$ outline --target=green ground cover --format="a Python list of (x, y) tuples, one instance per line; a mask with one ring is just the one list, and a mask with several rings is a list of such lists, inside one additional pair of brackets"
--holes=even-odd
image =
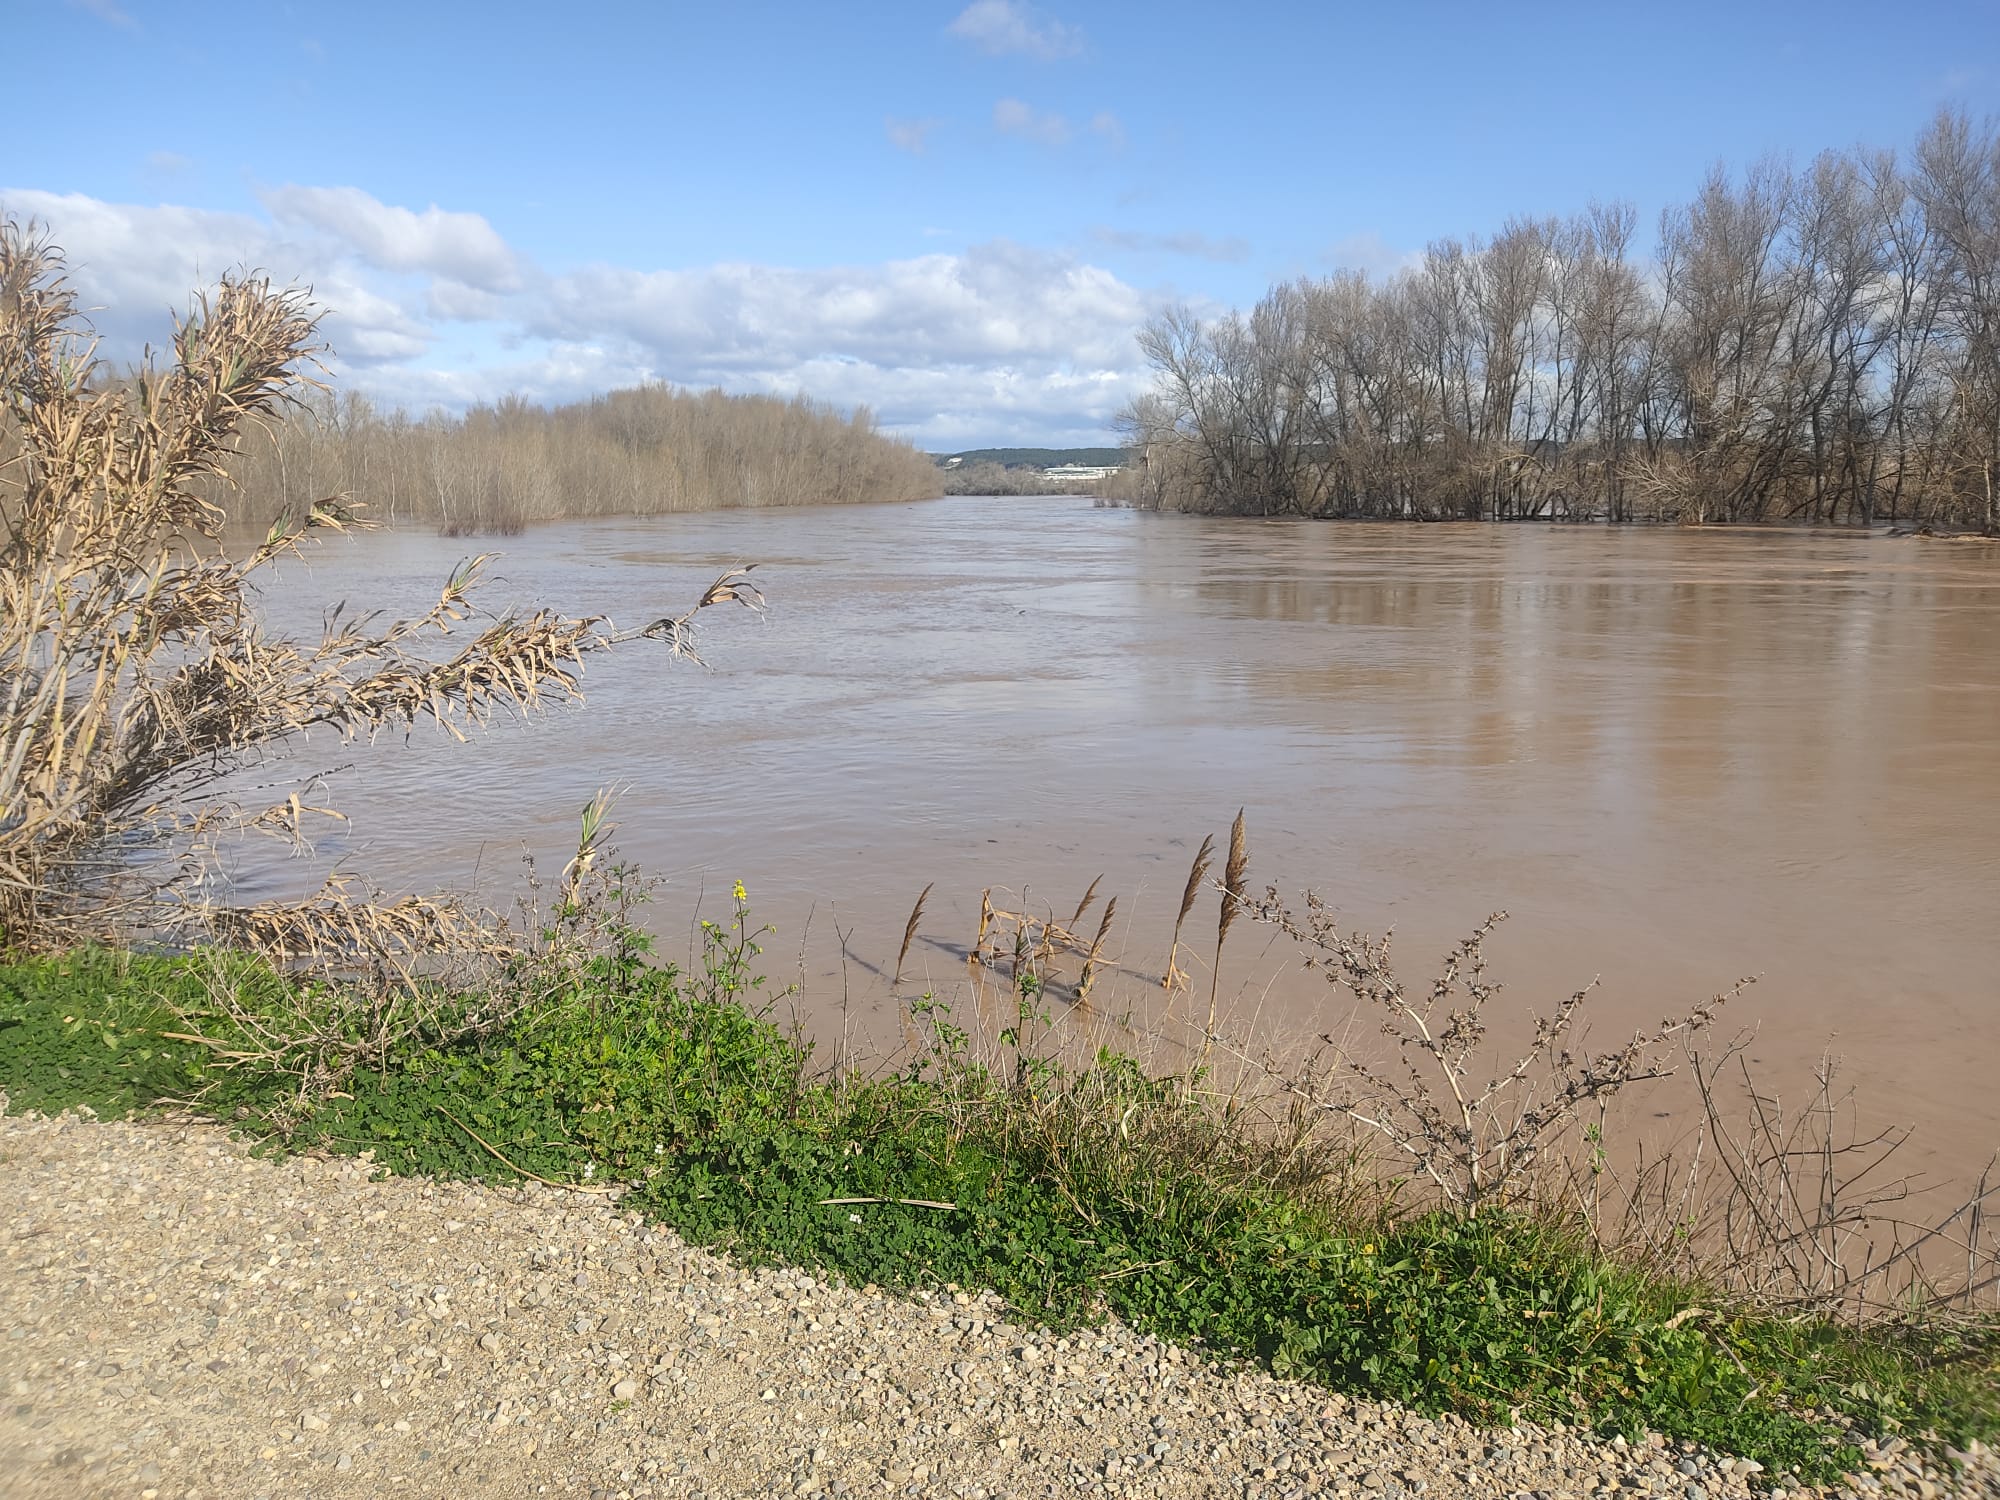
[[(746, 914), (709, 928), (701, 973), (653, 966), (629, 949), (595, 961), (532, 1008), (475, 1037), (428, 1043), (422, 1035), (348, 1073), (338, 1088), (306, 1087), (259, 1042), (256, 1017), (297, 1019), (301, 990), (252, 962), (219, 954), (159, 957), (97, 951), (0, 964), (0, 1081), (13, 1111), (87, 1108), (102, 1116), (191, 1109), (288, 1151), (369, 1152), (386, 1171), (468, 1179), (624, 1185), (625, 1204), (743, 1260), (807, 1265), (864, 1285), (994, 1287), (1019, 1319), (1061, 1326), (1113, 1314), (1138, 1328), (1349, 1392), (1483, 1421), (1556, 1420), (1634, 1436), (1648, 1428), (1824, 1481), (1851, 1467), (1853, 1431), (1960, 1442), (2000, 1430), (1992, 1331), (1915, 1323), (1861, 1334), (1817, 1319), (1763, 1315), (1603, 1256), (1566, 1224), (1496, 1212), (1474, 1217), (1400, 1211), (1394, 1199), (1261, 1163), (1243, 1135), (1182, 1085), (1108, 1052), (1076, 1067), (1042, 1061), (1003, 1077), (971, 1062), (947, 1015), (929, 1015), (930, 1050), (894, 1077), (833, 1077), (763, 1013)], [(337, 1016), (342, 997), (328, 988), (305, 1002)]]

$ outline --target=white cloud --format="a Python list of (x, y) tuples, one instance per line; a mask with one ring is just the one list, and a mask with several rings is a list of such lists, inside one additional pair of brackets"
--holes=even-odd
[(1022, 54), (1045, 62), (1077, 55), (1083, 50), (1084, 38), (1079, 29), (1040, 15), (1033, 7), (1010, 0), (975, 0), (947, 27), (949, 33), (976, 46), (990, 55)]
[[(284, 189), (266, 196), (272, 217), (180, 207), (117, 204), (82, 196), (0, 188), (0, 210), (51, 225), (113, 360), (132, 358), (147, 341), (158, 346), (192, 290), (239, 266), (259, 267), (281, 283), (310, 284), (343, 381), (379, 399), (420, 411), (436, 404), (454, 408), (514, 391), (538, 400), (569, 399), (647, 378), (870, 405), (888, 428), (949, 447), (992, 439), (1099, 440), (1116, 409), (1146, 383), (1133, 335), (1154, 304), (1150, 295), (1079, 257), (1001, 241), (881, 263), (815, 269), (734, 263), (663, 270), (598, 264), (555, 274), (521, 261), (477, 215), (457, 215), (485, 232), (464, 242), (423, 230), (428, 217), (384, 205), (357, 190)], [(496, 290), (467, 278), (496, 282), (504, 266), (512, 290)]]
[(1424, 257), (1422, 249), (1402, 250), (1390, 245), (1379, 233), (1369, 230), (1349, 235), (1334, 243), (1326, 253), (1325, 260), (1337, 269), (1363, 271), (1374, 277), (1389, 277), (1403, 270), (1421, 267)]
[(1052, 147), (1065, 145), (1071, 137), (1072, 130), (1068, 120), (1059, 113), (1038, 111), (1021, 100), (1004, 97), (996, 103), (993, 113), (993, 122), (997, 130)]
[(1151, 307), (1145, 295), (1104, 270), (1068, 257), (1003, 241), (879, 265), (813, 270), (741, 265), (650, 272), (598, 266), (555, 280), (546, 320), (530, 330), (566, 347), (594, 345), (677, 383), (784, 394), (803, 392), (846, 405), (867, 403), (889, 427), (924, 438), (974, 437), (983, 432), (1104, 431), (1116, 409), (1146, 381), (1132, 335)]
[(69, 0), (70, 4), (112, 24), (135, 30), (138, 22), (113, 0)]
[(1106, 142), (1115, 151), (1123, 150), (1127, 142), (1127, 133), (1121, 120), (1109, 110), (1103, 110), (1094, 115), (1090, 123), (1091, 130)]
[(999, 240), (955, 254), (933, 254), (879, 265), (808, 270), (739, 264), (647, 272), (603, 265), (556, 278), (534, 333), (563, 340), (618, 338), (634, 343), (684, 367), (679, 379), (707, 380), (737, 372), (782, 370), (819, 357), (921, 369), (1025, 359), (1050, 367), (1060, 363), (1130, 365), (1131, 332), (1148, 311), (1143, 296), (1107, 271), (1054, 254)]
[(1237, 236), (1215, 238), (1196, 232), (1152, 233), (1099, 226), (1090, 230), (1093, 240), (1110, 248), (1139, 253), (1163, 253), (1191, 257), (1214, 262), (1237, 263), (1248, 259), (1250, 247), (1247, 241)]
[(311, 283), (316, 302), (330, 310), (322, 328), (340, 356), (356, 364), (415, 357), (430, 345), (422, 321), (384, 291), (367, 285), (366, 270), (326, 246), (299, 241), (253, 216), (170, 205), (150, 206), (114, 204), (79, 194), (58, 195), (34, 190), (4, 189), (0, 199), (8, 213), (46, 225), (68, 257), (73, 276), (109, 356), (134, 359), (146, 345), (163, 346), (170, 327), (169, 312), (186, 307), (193, 292), (233, 270), (254, 270), (280, 283)]
[(480, 290), (505, 292), (517, 289), (521, 279), (514, 254), (486, 219), (478, 214), (443, 211), (434, 204), (421, 213), (383, 203), (358, 188), (283, 186), (259, 195), (278, 223), (310, 225), (350, 244), (368, 264), (388, 270), (424, 272), (447, 276)]
[(913, 154), (923, 154), (926, 149), (930, 135), (940, 127), (943, 122), (934, 118), (914, 119), (900, 119), (892, 117), (885, 120), (885, 131), (892, 144)]

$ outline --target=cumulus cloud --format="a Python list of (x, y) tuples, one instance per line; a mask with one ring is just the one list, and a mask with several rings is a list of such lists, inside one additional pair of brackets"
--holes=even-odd
[(1324, 257), (1335, 269), (1364, 271), (1371, 276), (1387, 277), (1403, 270), (1419, 267), (1423, 261), (1423, 252), (1419, 250), (1403, 250), (1390, 245), (1379, 233), (1369, 230), (1349, 235), (1334, 243)]
[(1109, 248), (1138, 253), (1161, 253), (1186, 256), (1219, 263), (1239, 263), (1249, 258), (1250, 246), (1243, 238), (1234, 236), (1215, 238), (1196, 232), (1153, 233), (1098, 226), (1090, 230), (1093, 240)]
[(1105, 270), (1056, 254), (998, 240), (955, 254), (933, 254), (871, 266), (805, 269), (735, 264), (653, 272), (598, 265), (556, 279), (532, 332), (563, 340), (618, 338), (640, 344), (706, 378), (743, 371), (783, 369), (824, 354), (873, 364), (925, 368), (1026, 359), (1050, 366), (1059, 363), (1130, 365), (1131, 333), (1148, 311), (1141, 294)]
[(950, 34), (973, 44), (990, 55), (1021, 54), (1044, 62), (1079, 55), (1085, 46), (1081, 30), (1040, 14), (1031, 7), (1016, 0), (973, 0), (946, 29)]
[(270, 275), (275, 281), (311, 283), (317, 302), (329, 309), (325, 330), (342, 356), (354, 364), (417, 357), (431, 340), (421, 321), (391, 296), (366, 284), (365, 269), (329, 250), (292, 238), (270, 223), (251, 216), (172, 205), (147, 206), (110, 203), (84, 195), (5, 188), (0, 195), (8, 213), (46, 225), (64, 251), (107, 352), (118, 358), (135, 358), (144, 346), (164, 343), (170, 311), (185, 308), (192, 293), (230, 271), (246, 269)]
[(499, 292), (516, 290), (521, 282), (515, 254), (482, 215), (441, 210), (433, 204), (421, 213), (383, 203), (358, 188), (285, 186), (265, 191), (259, 196), (279, 224), (312, 226), (349, 244), (368, 264), (387, 270), (424, 272), (450, 277), (476, 289)]
[(878, 265), (813, 270), (736, 264), (651, 273), (601, 265), (556, 279), (543, 317), (530, 331), (566, 347), (595, 346), (680, 383), (784, 394), (804, 392), (846, 405), (867, 404), (892, 428), (929, 441), (991, 433), (1103, 431), (1116, 411), (1146, 380), (1132, 335), (1149, 310), (1147, 297), (1102, 268), (1047, 251), (998, 240), (955, 254), (935, 254)]
[(885, 131), (892, 144), (913, 154), (921, 154), (926, 150), (929, 136), (943, 123), (935, 118), (913, 119), (899, 119), (891, 116), (885, 122)]
[(523, 262), (478, 215), (449, 216), (481, 231), (456, 239), (428, 215), (394, 208), (355, 190), (284, 189), (265, 195), (269, 217), (0, 188), (0, 208), (51, 225), (115, 360), (163, 340), (169, 308), (185, 307), (189, 292), (237, 266), (260, 267), (278, 281), (312, 285), (343, 380), (381, 400), (419, 410), (438, 404), (455, 408), (511, 392), (542, 400), (568, 399), (645, 379), (869, 405), (889, 428), (950, 447), (987, 440), (1094, 441), (1146, 379), (1133, 337), (1153, 299), (1107, 270), (1075, 256), (1002, 241), (875, 264), (815, 269), (734, 263), (663, 269), (598, 264), (554, 273)]
[(1021, 100), (1004, 97), (996, 103), (993, 113), (994, 127), (1004, 134), (1013, 135), (1052, 147), (1066, 145), (1073, 133), (1067, 119), (1059, 113), (1038, 111)]

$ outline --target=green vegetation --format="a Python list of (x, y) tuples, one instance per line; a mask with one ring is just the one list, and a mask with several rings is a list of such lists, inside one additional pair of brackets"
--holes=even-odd
[(699, 973), (651, 965), (643, 936), (618, 916), (594, 959), (508, 978), (542, 997), (533, 1008), (473, 995), (423, 1012), (507, 1016), (485, 1031), (446, 1027), (328, 1076), (267, 1041), (305, 1015), (353, 1014), (338, 987), (285, 980), (256, 962), (213, 953), (167, 958), (90, 950), (0, 966), (0, 1078), (14, 1110), (85, 1107), (104, 1115), (175, 1107), (231, 1121), (278, 1149), (371, 1154), (385, 1170), (484, 1180), (627, 1186), (626, 1205), (750, 1261), (799, 1263), (879, 1286), (993, 1286), (1021, 1318), (1060, 1326), (1113, 1313), (1139, 1328), (1341, 1389), (1496, 1423), (1517, 1415), (1633, 1434), (1647, 1427), (1824, 1480), (1852, 1462), (1836, 1412), (1871, 1432), (1902, 1431), (1959, 1443), (2000, 1430), (1993, 1382), (2000, 1354), (1989, 1333), (1902, 1328), (1861, 1335), (1822, 1321), (1769, 1318), (1603, 1257), (1562, 1224), (1505, 1213), (1397, 1213), (1392, 1195), (1356, 1192), (1351, 1178), (1280, 1163), (1185, 1086), (1108, 1052), (1074, 1065), (1028, 1048), (1043, 1001), (1033, 970), (1023, 972), (1015, 1067), (982, 1066), (942, 1006), (913, 1006), (927, 1042), (902, 1073), (872, 1078), (814, 1073), (810, 1053), (769, 1021), (747, 907), (740, 897), (729, 923), (707, 925)]

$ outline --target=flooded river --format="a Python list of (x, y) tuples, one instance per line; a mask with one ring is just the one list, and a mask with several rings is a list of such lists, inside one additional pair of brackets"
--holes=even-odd
[[(1922, 1162), (1967, 1174), (2000, 1140), (2000, 547), (1827, 534), (1279, 523), (1148, 515), (1067, 499), (953, 499), (912, 505), (725, 513), (561, 526), (503, 540), (488, 605), (550, 603), (635, 624), (683, 606), (722, 565), (757, 560), (769, 616), (709, 612), (704, 674), (639, 643), (591, 666), (587, 706), (451, 748), (429, 733), (364, 750), (314, 746), (315, 764), (353, 767), (334, 787), (352, 828), (321, 850), (389, 884), (506, 889), (524, 844), (559, 862), (579, 807), (599, 786), (620, 785), (620, 849), (668, 881), (651, 912), (677, 954), (696, 903), (741, 878), (778, 933), (768, 959), (823, 1025), (844, 994), (857, 1030), (892, 1037), (894, 1004), (873, 965), (890, 965), (916, 892), (936, 882), (908, 969), (946, 992), (962, 984), (983, 888), (1031, 889), (1067, 914), (1093, 876), (1121, 901), (1111, 948), (1156, 976), (1193, 847), (1247, 809), (1254, 886), (1316, 887), (1357, 926), (1394, 929), (1408, 979), (1424, 979), (1447, 942), (1497, 906), (1513, 913), (1489, 953), (1514, 1005), (1542, 1007), (1600, 975), (1599, 1042), (1756, 974), (1734, 1023), (1761, 1027), (1756, 1051), (1787, 1076), (1830, 1047), (1878, 1114), (1919, 1124)], [(308, 628), (334, 599), (413, 611), (473, 543), (381, 533), (331, 546), (269, 590), (273, 620)], [(1238, 927), (1224, 978), (1230, 1006), (1279, 1026), (1324, 1027), (1324, 991), (1258, 929)], [(243, 879), (260, 889), (303, 872), (246, 858)], [(1189, 928), (1211, 943), (1215, 907), (1206, 899)]]

